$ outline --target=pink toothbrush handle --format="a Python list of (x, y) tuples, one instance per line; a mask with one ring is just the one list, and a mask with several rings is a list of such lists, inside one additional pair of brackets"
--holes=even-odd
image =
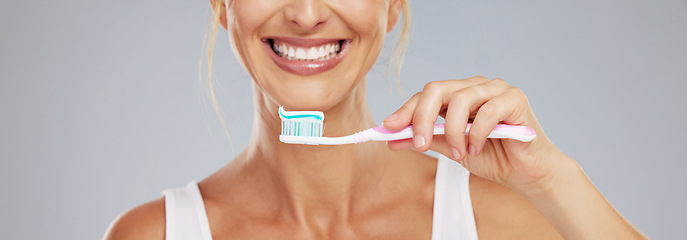
[[(492, 131), (488, 137), (489, 138), (512, 139), (524, 142), (531, 142), (536, 136), (536, 132), (532, 129), (526, 126), (511, 125), (505, 124), (498, 124)], [(383, 141), (389, 141), (412, 138), (412, 125), (396, 132), (387, 131), (381, 124), (373, 129), (382, 135), (372, 140)], [(441, 135), (445, 133), (444, 124), (434, 124), (434, 135)], [(468, 123), (464, 134), (468, 134), (472, 124)]]

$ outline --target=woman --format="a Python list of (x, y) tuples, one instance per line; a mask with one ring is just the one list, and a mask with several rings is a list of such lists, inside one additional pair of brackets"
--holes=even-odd
[[(305, 110), (323, 111), (327, 117), (325, 136), (342, 136), (374, 126), (366, 101), (366, 76), (380, 54), (386, 33), (392, 30), (408, 7), (406, 0), (351, 0), (347, 1), (295, 0), (275, 1), (261, 0), (212, 1), (216, 21), (228, 30), (235, 53), (249, 73), (253, 81), (255, 111), (252, 136), (247, 148), (226, 166), (197, 184), (193, 182), (184, 188), (165, 191), (164, 197), (134, 208), (117, 218), (106, 234), (105, 239), (453, 239), (528, 239), (541, 238), (602, 239), (640, 239), (645, 237), (618, 213), (603, 197), (573, 160), (564, 154), (551, 143), (538, 123), (523, 92), (502, 80), (477, 77), (467, 79), (430, 82), (399, 109), (384, 120), (384, 128), (398, 130), (412, 123), (414, 127), (414, 139), (385, 143), (373, 142), (353, 145), (331, 146), (290, 145), (279, 142), (280, 122), (277, 112), (279, 105), (290, 111)], [(485, 138), (498, 122), (532, 127), (539, 135), (530, 143)], [(431, 136), (432, 126), (439, 116), (446, 118), (446, 136)], [(445, 155), (435, 159), (421, 153), (431, 149)], [(474, 123), (467, 137), (462, 133), (471, 118)]]

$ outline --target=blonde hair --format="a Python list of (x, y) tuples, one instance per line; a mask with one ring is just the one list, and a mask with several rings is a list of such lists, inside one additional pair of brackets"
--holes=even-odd
[(410, 33), (410, 10), (408, 0), (400, 0), (402, 5), (403, 24), (399, 34), (398, 39), (393, 51), (392, 55), (391, 64), (392, 62), (394, 67), (395, 73), (395, 77), (399, 93), (405, 99), (401, 86), (400, 79), (400, 74), (407, 48), (409, 43)]
[[(214, 89), (213, 72), (213, 52), (216, 41), (217, 32), (220, 25), (221, 17), (221, 10), (224, 0), (215, 0), (211, 3), (213, 12), (210, 16), (208, 28), (204, 38), (199, 67), (199, 78), (202, 82), (203, 56), (207, 55), (207, 76), (208, 90), (212, 104), (214, 110), (220, 119), (221, 124), (232, 148), (234, 149), (225, 120), (218, 103)], [(403, 59), (406, 53), (410, 35), (410, 12), (408, 0), (400, 0), (402, 5), (403, 24), (395, 46), (392, 55), (391, 63), (393, 63), (396, 81), (399, 93), (403, 96), (400, 80), (400, 73), (403, 63)], [(205, 50), (207, 47), (207, 53)]]

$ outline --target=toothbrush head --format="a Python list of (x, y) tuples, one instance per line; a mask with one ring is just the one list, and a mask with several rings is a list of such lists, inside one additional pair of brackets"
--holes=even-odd
[(282, 121), (281, 128), (281, 133), (280, 140), (285, 143), (283, 136), (313, 137), (322, 137), (323, 133), (323, 125), (324, 113), (317, 111), (284, 111), (283, 106), (279, 108), (279, 115)]

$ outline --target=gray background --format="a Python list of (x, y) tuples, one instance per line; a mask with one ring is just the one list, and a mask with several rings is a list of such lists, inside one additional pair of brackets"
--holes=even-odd
[[(184, 186), (190, 180), (203, 178), (228, 162), (247, 142), (251, 120), (249, 78), (233, 57), (224, 31), (217, 40), (216, 65), (221, 88), (218, 92), (236, 150), (232, 151), (199, 81), (197, 68), (209, 7), (207, 1), (156, 1), (144, 0), (96, 1), (74, 0), (52, 1), (0, 1), (0, 188), (0, 231), (5, 239), (98, 239), (118, 213), (159, 196), (162, 189)], [(486, 1), (417, 0), (412, 2), (412, 38), (401, 80), (406, 96), (420, 90), (425, 82), (482, 75), (491, 78), (500, 77), (523, 89), (551, 139), (564, 151), (576, 159), (607, 198), (628, 219), (654, 239), (687, 239), (684, 229), (687, 197), (684, 173), (687, 166), (683, 152), (687, 146), (687, 95), (687, 1)], [(403, 103), (385, 69), (392, 40), (370, 75), (370, 105), (378, 122)]]

